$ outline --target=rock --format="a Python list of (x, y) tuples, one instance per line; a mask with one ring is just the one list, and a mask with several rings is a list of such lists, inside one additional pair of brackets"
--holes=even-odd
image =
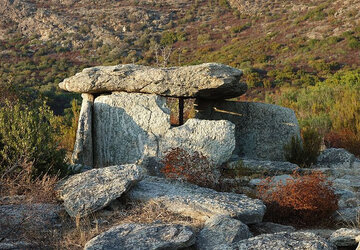
[(317, 159), (317, 164), (318, 166), (334, 168), (352, 168), (353, 162), (356, 160), (355, 156), (344, 149), (340, 148), (328, 148), (321, 152)]
[(130, 249), (136, 249), (141, 250), (154, 249), (176, 249), (188, 247), (194, 244), (195, 240), (194, 234), (190, 228), (185, 226), (179, 225), (153, 224), (152, 225), (136, 224), (123, 224), (110, 229), (87, 242), (84, 249), (87, 250)]
[(211, 120), (228, 120), (235, 124), (236, 147), (234, 153), (244, 158), (272, 161), (286, 161), (285, 157), (284, 146), (290, 143), (293, 136), (300, 136), (300, 131), (297, 119), (293, 110), (275, 105), (261, 103), (247, 102), (240, 102), (222, 101), (212, 102), (204, 100), (197, 100), (197, 111), (196, 118)]
[(339, 247), (343, 247), (356, 246), (358, 245), (360, 238), (360, 230), (358, 229), (354, 229), (343, 228), (336, 230), (330, 237), (330, 241), (335, 245)]
[(304, 229), (297, 232), (299, 232), (312, 233), (318, 236), (327, 240), (329, 240), (330, 236), (330, 235), (335, 231), (331, 229), (319, 228), (312, 228), (310, 229)]
[(223, 244), (228, 244), (252, 237), (252, 235), (247, 225), (238, 220), (222, 215), (218, 215), (220, 216), (215, 216), (206, 221), (204, 228), (200, 232), (197, 238), (196, 244), (198, 249), (218, 249), (217, 246)]
[(253, 235), (266, 234), (270, 234), (282, 232), (286, 232), (290, 233), (291, 232), (295, 232), (295, 228), (291, 226), (283, 225), (275, 223), (269, 222), (262, 222), (250, 225), (249, 224), (250, 230), (251, 232), (255, 234)]
[[(279, 175), (281, 176), (276, 176), (272, 177), (271, 182), (272, 185), (275, 186), (279, 183), (281, 182), (282, 185), (286, 185), (288, 179), (289, 180), (293, 180), (294, 178), (290, 175)], [(260, 179), (256, 178), (257, 179), (253, 179), (249, 182), (250, 186), (257, 186), (264, 181), (264, 179)]]
[(162, 205), (170, 211), (192, 217), (198, 219), (207, 219), (215, 215), (226, 215), (240, 220), (246, 224), (261, 222), (266, 208), (262, 201), (256, 199), (252, 199), (242, 194), (217, 192), (211, 189), (199, 187), (194, 185), (155, 177), (146, 177), (146, 178), (133, 187), (127, 194), (130, 200), (145, 202), (151, 201)]
[(42, 231), (46, 230), (56, 223), (59, 218), (58, 214), (61, 209), (61, 207), (55, 204), (37, 203), (35, 204), (22, 204), (0, 205), (0, 228), (4, 230), (0, 230), (0, 237), (2, 233), (6, 234), (7, 228), (10, 232), (10, 230), (17, 229), (15, 231), (23, 229), (23, 228), (29, 230)]
[(93, 113), (93, 105), (94, 97), (89, 94), (82, 94), (83, 99), (80, 113), (79, 118), (77, 131), (76, 135), (76, 139), (72, 156), (72, 164), (79, 164), (92, 167), (93, 165), (93, 137), (92, 139), (93, 131), (92, 125)]
[(64, 206), (69, 215), (73, 217), (79, 216), (82, 217), (107, 206), (110, 202), (119, 197), (132, 186), (142, 178), (142, 168), (133, 164), (122, 165), (90, 170), (83, 173), (74, 175), (58, 185), (57, 189), (59, 196), (64, 202)]
[(100, 93), (118, 91), (155, 94), (164, 96), (177, 97), (197, 97), (213, 99), (224, 99), (239, 96), (245, 93), (247, 89), (246, 84), (238, 82), (242, 75), (242, 71), (222, 64), (214, 63), (206, 63), (200, 65), (180, 67), (162, 68), (155, 68), (146, 66), (130, 64), (111, 66), (99, 66), (85, 69), (76, 75), (66, 79), (58, 85), (60, 88), (68, 91), (82, 93)]
[(281, 249), (304, 250), (302, 249), (311, 250), (335, 250), (335, 247), (331, 243), (320, 237), (312, 233), (298, 232), (286, 233), (288, 232), (279, 232), (281, 233), (269, 234), (264, 234), (228, 245), (223, 245), (219, 246), (219, 249), (235, 249), (239, 250), (256, 249)]
[(189, 119), (184, 125), (173, 128), (165, 134), (161, 142), (161, 152), (163, 153), (173, 148), (180, 148), (192, 153), (196, 151), (202, 153), (209, 161), (215, 165), (220, 165), (225, 162), (230, 158), (235, 147), (235, 126), (231, 122), (223, 120), (217, 121), (213, 121), (193, 119)]
[(170, 128), (170, 112), (166, 105), (166, 99), (161, 96), (119, 92), (111, 95), (100, 96), (95, 99), (94, 108), (94, 132), (95, 136), (94, 152), (95, 166), (100, 167), (123, 164), (135, 163), (140, 160), (148, 156), (152, 156), (156, 157), (159, 151), (159, 144), (160, 136), (166, 133)]
[(360, 213), (360, 208), (358, 207), (353, 207), (349, 208), (342, 208), (338, 209), (334, 215), (334, 220), (338, 223), (343, 223), (349, 225), (353, 225), (358, 219), (358, 217)]
[(290, 174), (299, 169), (297, 165), (289, 162), (271, 161), (263, 161), (251, 159), (242, 159), (229, 162), (224, 166), (224, 170), (234, 170), (238, 172), (242, 175), (250, 176), (256, 174), (260, 174), (270, 176), (285, 174)]

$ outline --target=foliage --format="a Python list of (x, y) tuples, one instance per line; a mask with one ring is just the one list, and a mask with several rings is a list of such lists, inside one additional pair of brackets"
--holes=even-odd
[(51, 124), (52, 119), (54, 118), (53, 114), (45, 103), (36, 107), (32, 108), (19, 103), (12, 104), (8, 102), (0, 109), (0, 170), (3, 174), (7, 174), (21, 170), (21, 165), (25, 163), (32, 163), (31, 175), (35, 178), (47, 174), (58, 174), (62, 175), (66, 174), (67, 167), (64, 161), (65, 151), (57, 149), (57, 144), (55, 138), (55, 131)]
[(325, 135), (324, 139), (325, 145), (329, 148), (343, 148), (350, 152), (358, 157), (360, 156), (360, 136), (352, 131), (348, 129), (342, 129), (344, 130), (336, 131), (331, 131)]
[(161, 171), (165, 176), (166, 178), (175, 179), (186, 181), (200, 186), (207, 187), (214, 187), (217, 182), (217, 179), (214, 173), (214, 168), (207, 158), (200, 152), (196, 152), (190, 153), (183, 149), (179, 148), (173, 148), (166, 152), (162, 161), (164, 165)]
[(331, 182), (327, 180), (326, 176), (320, 172), (315, 172), (301, 176), (299, 173), (295, 172), (291, 175), (293, 179), (287, 179), (285, 183), (279, 182), (277, 183), (273, 182), (272, 178), (266, 178), (258, 187), (258, 197), (263, 200), (267, 207), (265, 218), (280, 223), (293, 223), (297, 225), (309, 225), (329, 219), (338, 207), (338, 198), (335, 194)]
[(304, 128), (301, 134), (302, 140), (297, 137), (293, 137), (290, 143), (285, 146), (285, 156), (288, 161), (297, 164), (301, 167), (308, 167), (316, 163), (318, 157), (320, 153), (320, 150), (322, 139), (319, 133), (315, 129), (309, 128)]

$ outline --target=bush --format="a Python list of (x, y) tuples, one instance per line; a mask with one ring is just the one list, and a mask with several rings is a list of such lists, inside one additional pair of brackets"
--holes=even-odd
[(196, 152), (190, 154), (186, 150), (179, 148), (171, 148), (165, 155), (162, 161), (165, 166), (160, 170), (165, 176), (167, 178), (180, 180), (189, 182), (200, 186), (212, 188), (217, 184), (217, 179), (214, 173), (214, 169), (212, 165), (206, 157), (202, 153)]
[(285, 156), (288, 161), (296, 164), (302, 167), (308, 167), (317, 162), (317, 157), (319, 156), (322, 139), (319, 133), (314, 129), (310, 128), (302, 129), (302, 140), (297, 137), (293, 137), (290, 143), (284, 147), (285, 151)]
[(267, 207), (267, 211), (265, 215), (265, 219), (279, 223), (292, 223), (298, 225), (311, 225), (317, 223), (324, 222), (331, 217), (338, 207), (338, 198), (335, 194), (331, 182), (327, 180), (326, 176), (320, 172), (314, 172), (310, 174), (302, 176), (295, 171), (292, 175), (293, 179), (287, 179), (286, 183), (280, 182), (276, 183), (272, 181), (272, 178), (268, 178), (261, 182), (257, 189), (258, 197), (263, 200)]
[(325, 135), (324, 140), (325, 146), (329, 148), (343, 148), (350, 152), (358, 157), (360, 156), (360, 136), (348, 129), (344, 129), (340, 131), (332, 131)]
[(11, 104), (7, 102), (0, 110), (0, 172), (4, 175), (20, 171), (23, 164), (28, 163), (32, 163), (31, 176), (35, 178), (47, 174), (58, 174), (62, 175), (66, 174), (66, 165), (64, 161), (66, 151), (57, 149), (57, 144), (55, 138), (55, 131), (50, 123), (54, 116), (47, 105), (43, 104), (35, 108), (31, 109), (26, 105), (18, 104)]

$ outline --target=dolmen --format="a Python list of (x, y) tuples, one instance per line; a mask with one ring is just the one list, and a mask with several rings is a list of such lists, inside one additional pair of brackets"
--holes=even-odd
[[(133, 164), (140, 161), (157, 162), (172, 148), (179, 148), (192, 152), (199, 152), (215, 165), (220, 165), (236, 157), (262, 160), (285, 161), (284, 146), (290, 142), (293, 136), (299, 136), (299, 126), (293, 110), (274, 105), (250, 102), (237, 102), (228, 100), (245, 94), (248, 86), (241, 81), (243, 71), (222, 64), (214, 63), (206, 63), (193, 66), (162, 68), (151, 67), (131, 64), (111, 66), (100, 66), (87, 68), (59, 84), (60, 88), (70, 92), (81, 93), (83, 100), (80, 114), (75, 146), (72, 158), (73, 163), (97, 168), (125, 164)], [(170, 110), (167, 106), (168, 97), (179, 99), (179, 117), (183, 116), (181, 105), (186, 98), (195, 98), (195, 116), (184, 123), (180, 121), (180, 126), (173, 126), (170, 122)]]

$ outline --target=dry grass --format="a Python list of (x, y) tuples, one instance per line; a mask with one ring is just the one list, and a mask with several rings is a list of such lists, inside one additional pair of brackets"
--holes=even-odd
[(116, 225), (127, 223), (135, 223), (150, 224), (155, 222), (158, 223), (180, 224), (190, 226), (194, 231), (198, 231), (202, 226), (202, 221), (197, 220), (170, 212), (160, 205), (152, 202), (144, 204), (145, 203), (131, 203), (124, 201), (120, 202), (116, 202), (124, 206), (112, 211), (104, 210), (84, 218), (70, 218), (66, 215), (62, 218), (63, 226), (60, 233), (58, 231), (58, 244), (55, 248), (64, 249), (83, 249), (84, 245), (92, 238)]

